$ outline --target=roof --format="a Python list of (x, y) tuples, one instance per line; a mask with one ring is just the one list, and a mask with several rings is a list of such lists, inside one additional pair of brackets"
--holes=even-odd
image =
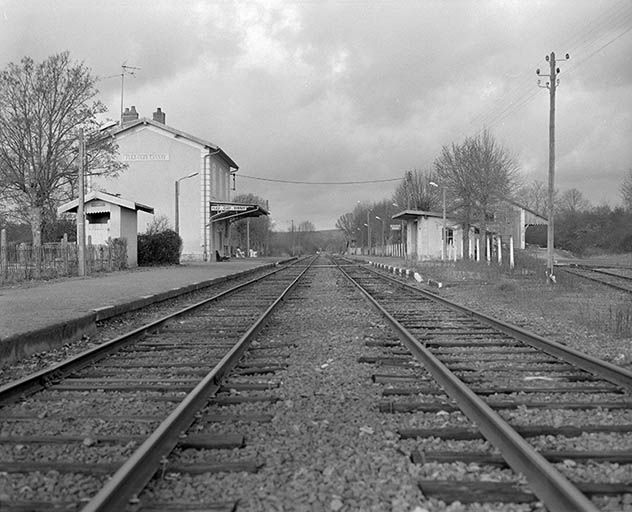
[(123, 127), (118, 126), (112, 129), (106, 129), (111, 135), (116, 136), (132, 130), (138, 127), (148, 126), (149, 125), (172, 134), (176, 138), (184, 138), (201, 146), (212, 151), (217, 151), (219, 156), (232, 168), (237, 170), (239, 167), (220, 147), (213, 143), (182, 131), (169, 126), (163, 123), (144, 117), (127, 123)]
[[(502, 197), (501, 200), (513, 205), (521, 209), (525, 210), (526, 213), (533, 217), (538, 218), (546, 223), (548, 222), (548, 216), (543, 215), (521, 204), (515, 200), (511, 198), (506, 197)], [(531, 223), (537, 223), (537, 219), (532, 219), (536, 222)]]
[(270, 214), (267, 210), (256, 204), (237, 203), (225, 202), (210, 202), (211, 216), (210, 221), (211, 223), (221, 221), (234, 221), (249, 217), (257, 217)]
[[(84, 205), (90, 201), (99, 200), (120, 206), (120, 207), (136, 211), (140, 210), (152, 214), (154, 213), (154, 208), (143, 204), (134, 202), (130, 200), (122, 198), (119, 196), (100, 191), (90, 191), (84, 198)], [(77, 198), (58, 207), (58, 213), (72, 212), (76, 212), (78, 208), (79, 199)]]
[(433, 217), (442, 218), (444, 214), (435, 212), (420, 210), (405, 210), (392, 216), (392, 219), (403, 220), (414, 220), (420, 217)]

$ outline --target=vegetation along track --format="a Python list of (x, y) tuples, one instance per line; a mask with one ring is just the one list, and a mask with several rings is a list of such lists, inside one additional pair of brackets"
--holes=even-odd
[(604, 285), (617, 290), (632, 293), (632, 269), (622, 267), (606, 268), (575, 264), (568, 266), (561, 266), (557, 268), (570, 274), (579, 276), (584, 278)]
[[(0, 423), (0, 474), (4, 482), (0, 494), (0, 509), (5, 510), (41, 510), (60, 509), (77, 510), (82, 503), (85, 510), (122, 510), (127, 503), (159, 469), (166, 471), (166, 456), (176, 447), (220, 448), (240, 443), (240, 439), (197, 436), (180, 437), (194, 421), (200, 410), (220, 390), (223, 379), (239, 362), (254, 335), (260, 330), (272, 312), (307, 269), (298, 264), (281, 268), (202, 301), (47, 369), (0, 388), (0, 401), (3, 405)], [(178, 467), (183, 472), (246, 470), (252, 466), (252, 461), (224, 461)], [(253, 357), (250, 363), (236, 367), (234, 373), (244, 376), (275, 371), (268, 363), (264, 369)], [(32, 499), (21, 502), (9, 493), (16, 490)], [(259, 388), (263, 386), (235, 383), (230, 387)]]
[[(632, 494), (632, 373), (452, 303), (435, 295), (363, 266), (345, 266), (346, 272), (385, 315), (407, 349), (396, 343), (383, 343), (385, 354), (369, 361), (400, 366), (401, 373), (376, 376), (386, 387), (380, 409), (385, 412), (421, 412), (440, 411), (446, 414), (460, 409), (476, 424), (476, 428), (448, 425), (442, 429), (400, 429), (401, 438), (426, 439), (412, 457), (422, 463), (460, 461), (482, 465), (509, 467), (526, 476), (530, 489), (551, 510), (596, 510), (599, 506), (616, 511), (628, 505)], [(508, 480), (518, 485), (512, 490), (503, 474), (486, 482), (430, 481), (421, 482), (422, 492), (469, 501), (530, 501), (537, 500), (515, 478)], [(460, 450), (434, 451), (436, 438), (463, 441)], [(411, 351), (428, 370), (441, 387), (414, 372), (416, 362), (411, 360)]]

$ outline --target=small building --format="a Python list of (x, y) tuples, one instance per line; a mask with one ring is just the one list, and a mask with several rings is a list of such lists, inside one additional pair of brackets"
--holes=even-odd
[[(103, 135), (113, 137), (118, 147), (120, 160), (127, 164), (127, 168), (115, 176), (90, 177), (89, 190), (101, 189), (126, 195), (145, 203), (155, 205), (155, 217), (166, 217), (171, 226), (183, 239), (181, 260), (214, 260), (215, 251), (227, 256), (230, 252), (228, 221), (211, 222), (210, 202), (230, 202), (232, 180), (239, 167), (222, 148), (212, 142), (167, 125), (165, 112), (158, 107), (151, 118), (141, 117), (134, 106), (124, 111), (121, 125), (112, 126), (103, 130)], [(139, 230), (143, 232), (154, 219), (141, 212), (139, 216)]]
[[(127, 242), (127, 267), (133, 267), (137, 265), (137, 212), (141, 211), (150, 214), (154, 214), (154, 208), (104, 192), (93, 191), (86, 194), (84, 201), (85, 223), (86, 238), (90, 237), (92, 245), (106, 245), (109, 238), (124, 238)], [(78, 198), (59, 207), (57, 213), (77, 213), (79, 202)]]
[[(406, 210), (393, 216), (394, 220), (404, 221), (406, 236), (406, 257), (418, 261), (444, 258), (453, 260), (463, 258), (464, 251), (468, 251), (470, 257), (476, 257), (478, 250), (483, 260), (486, 249), (486, 244), (484, 240), (480, 239), (479, 224), (474, 221), (470, 226), (469, 238), (471, 242), (469, 247), (464, 247), (464, 232), (462, 223), (448, 213), (445, 220), (446, 236), (445, 253), (442, 248), (443, 213), (417, 210)], [(512, 200), (505, 199), (498, 204), (493, 217), (489, 219), (486, 229), (488, 235), (507, 243), (512, 239), (515, 249), (526, 249), (525, 238), (526, 227), (530, 225), (547, 224), (546, 218)], [(476, 242), (479, 238), (478, 247)]]

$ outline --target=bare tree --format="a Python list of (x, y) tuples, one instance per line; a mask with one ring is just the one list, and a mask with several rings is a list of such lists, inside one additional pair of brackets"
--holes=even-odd
[[(249, 236), (250, 248), (259, 251), (260, 253), (265, 252), (267, 244), (269, 240), (271, 226), (269, 216), (263, 215), (255, 218), (239, 220), (234, 223), (232, 227), (233, 232), (236, 243), (245, 249), (246, 245), (247, 232), (249, 229)], [(266, 200), (252, 193), (245, 193), (234, 196), (233, 201), (237, 203), (250, 204), (257, 204), (263, 208), (267, 208), (267, 204)]]
[(562, 193), (559, 200), (559, 211), (572, 214), (585, 211), (591, 207), (589, 202), (578, 189), (574, 188)]
[(438, 206), (436, 196), (429, 183), (435, 179), (434, 175), (429, 171), (412, 170), (405, 173), (404, 178), (399, 184), (396, 189), (393, 196), (393, 201), (403, 209), (431, 210)]
[(623, 203), (624, 208), (629, 211), (632, 211), (632, 168), (627, 171), (624, 177), (622, 185), (621, 192)]
[(346, 240), (348, 241), (354, 238), (354, 235), (357, 228), (355, 222), (355, 218), (353, 213), (347, 212), (341, 216), (337, 219), (335, 227), (343, 232)]
[(510, 196), (520, 182), (517, 166), (506, 150), (497, 144), (490, 132), (486, 130), (479, 135), (469, 137), (460, 145), (443, 146), (440, 156), (436, 159), (434, 164), (438, 179), (449, 193), (451, 200), (451, 209), (459, 216), (464, 228), (464, 243), (467, 247), (469, 240), (469, 231), (472, 224), (478, 219), (481, 233), (486, 233), (487, 220), (494, 212), (496, 204), (502, 199)]
[(40, 246), (43, 216), (54, 214), (56, 204), (72, 195), (72, 189), (76, 185), (79, 165), (77, 146), (78, 129), (83, 128), (88, 135), (88, 160), (98, 173), (114, 174), (124, 166), (115, 159), (116, 148), (113, 139), (99, 135), (96, 115), (106, 110), (103, 104), (95, 99), (97, 92), (95, 87), (96, 79), (82, 63), (72, 62), (67, 51), (50, 57), (38, 64), (26, 56), (19, 64), (10, 63), (0, 74), (0, 195), (15, 215), (28, 221), (31, 226), (33, 245)]
[(520, 188), (517, 194), (520, 203), (526, 207), (538, 213), (543, 214), (547, 211), (548, 197), (548, 190), (547, 185), (543, 182), (538, 180), (534, 180)]

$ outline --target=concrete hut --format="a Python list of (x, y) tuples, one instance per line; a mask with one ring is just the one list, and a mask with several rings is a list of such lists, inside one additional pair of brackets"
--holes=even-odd
[[(84, 199), (85, 217), (85, 229), (86, 237), (90, 237), (91, 243), (95, 245), (106, 244), (109, 238), (124, 238), (127, 242), (127, 267), (137, 266), (137, 212), (141, 211), (150, 214), (154, 213), (154, 208), (106, 192), (92, 191), (87, 194)], [(78, 198), (59, 207), (57, 213), (77, 213), (79, 202)]]

